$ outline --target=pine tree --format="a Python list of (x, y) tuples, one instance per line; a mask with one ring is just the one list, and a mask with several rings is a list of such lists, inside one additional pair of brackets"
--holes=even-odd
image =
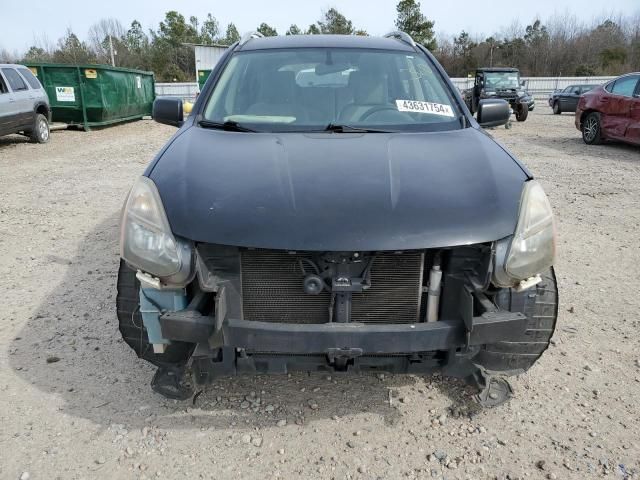
[(420, 3), (413, 0), (401, 0), (396, 7), (398, 15), (395, 24), (398, 29), (410, 35), (416, 42), (421, 44), (431, 51), (434, 51), (437, 47), (434, 31), (435, 22), (429, 20), (422, 13), (420, 7)]

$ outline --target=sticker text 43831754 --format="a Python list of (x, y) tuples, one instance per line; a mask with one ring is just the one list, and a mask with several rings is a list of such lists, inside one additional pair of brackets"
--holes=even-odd
[(430, 114), (445, 116), (450, 117), (455, 117), (451, 106), (437, 103), (420, 101), (410, 100), (396, 100), (398, 111), (405, 112), (412, 112)]

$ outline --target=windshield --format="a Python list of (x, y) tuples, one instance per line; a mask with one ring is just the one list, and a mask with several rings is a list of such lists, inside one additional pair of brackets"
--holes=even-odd
[(520, 86), (519, 80), (519, 76), (518, 72), (485, 72), (485, 88), (494, 89), (518, 89)]
[(411, 131), (440, 130), (461, 128), (460, 114), (446, 85), (425, 57), (417, 53), (360, 49), (334, 48), (298, 48), (241, 52), (234, 54), (217, 83), (205, 109), (203, 120), (220, 124), (231, 122), (259, 131), (319, 131), (335, 125), (375, 129), (379, 131)]

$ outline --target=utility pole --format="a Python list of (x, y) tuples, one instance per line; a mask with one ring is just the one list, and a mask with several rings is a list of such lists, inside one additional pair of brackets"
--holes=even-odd
[(494, 48), (496, 49), (500, 48), (500, 47), (496, 45), (494, 41), (493, 41), (491, 42), (490, 43), (490, 65), (488, 66), (492, 67), (493, 65), (493, 54)]
[(110, 50), (111, 64), (114, 68), (115, 66), (115, 59), (113, 46), (112, 37), (113, 36), (109, 35), (109, 44)]

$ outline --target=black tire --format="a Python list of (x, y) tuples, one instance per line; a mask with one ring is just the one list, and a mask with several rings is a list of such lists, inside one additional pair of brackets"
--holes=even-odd
[(116, 305), (120, 331), (125, 342), (136, 352), (137, 356), (157, 366), (163, 367), (184, 365), (192, 353), (194, 345), (189, 343), (181, 342), (173, 342), (167, 348), (163, 354), (154, 354), (152, 345), (148, 341), (147, 332), (140, 313), (139, 296), (140, 284), (136, 277), (136, 271), (127, 266), (125, 262), (121, 260), (118, 275)]
[(582, 129), (581, 127), (583, 141), (589, 145), (596, 145), (601, 144), (603, 140), (601, 132), (601, 125), (600, 114), (597, 112), (592, 112), (587, 115), (582, 123)]
[(34, 124), (32, 129), (29, 133), (30, 142), (43, 144), (48, 142), (50, 137), (50, 133), (49, 124), (46, 117), (42, 114), (36, 114), (34, 120)]
[(557, 115), (561, 114), (562, 112), (560, 107), (559, 102), (557, 102), (557, 101), (553, 103), (553, 113)]
[(551, 338), (555, 330), (558, 311), (558, 294), (556, 278), (553, 268), (542, 275), (542, 282), (535, 287), (521, 292), (516, 292), (512, 289), (501, 289), (493, 299), (499, 307), (514, 312), (524, 313), (527, 317), (527, 328), (518, 340), (484, 345), (478, 355), (474, 358), (474, 362), (491, 371), (501, 372), (505, 374), (516, 374), (521, 373), (531, 368), (549, 346)]
[(523, 122), (527, 119), (529, 111), (527, 106), (523, 104), (519, 104), (516, 110), (516, 114), (515, 114), (517, 122)]

